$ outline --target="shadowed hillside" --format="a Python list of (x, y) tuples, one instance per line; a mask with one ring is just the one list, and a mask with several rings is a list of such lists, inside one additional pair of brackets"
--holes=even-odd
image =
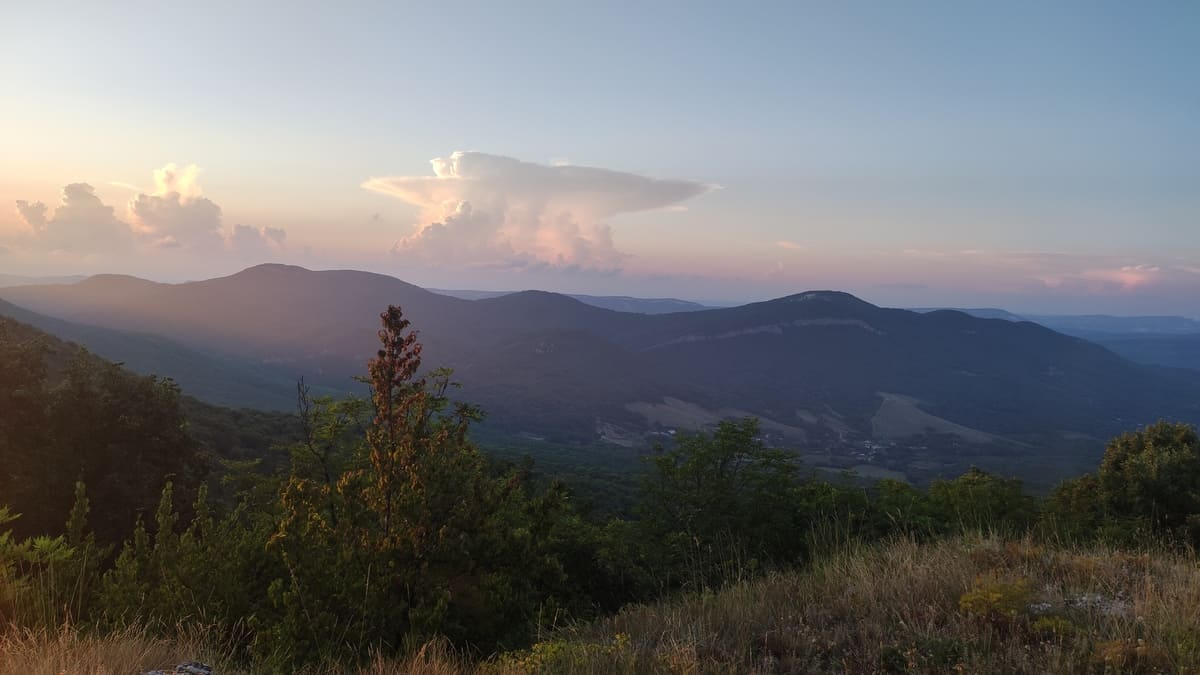
[(529, 291), (472, 301), (435, 294), (388, 276), (354, 271), (312, 271), (290, 266), (262, 265), (225, 278), (172, 285), (116, 276), (97, 276), (78, 284), (3, 289), (0, 296), (30, 310), (81, 323), (154, 334), (186, 346), (299, 375), (321, 385), (346, 389), (372, 353), (373, 324), (379, 305), (399, 304), (421, 330), (426, 366), (451, 366), (470, 399), (491, 412), (491, 430), (567, 440), (647, 444), (646, 433), (710, 425), (724, 416), (752, 414), (763, 419), (764, 433), (824, 458), (815, 461), (849, 469), (851, 455), (887, 469), (930, 473), (998, 462), (1017, 453), (1059, 476), (1097, 457), (1102, 437), (1160, 418), (1200, 421), (1200, 375), (1136, 365), (1097, 345), (1031, 323), (977, 318), (958, 311), (917, 312), (879, 308), (843, 292), (813, 291), (739, 307), (654, 315), (609, 311), (552, 293)]
[[(638, 298), (626, 296), (597, 296), (577, 294), (567, 294), (571, 298), (592, 306), (623, 312), (647, 314), (656, 314), (703, 310), (709, 307), (698, 303), (671, 298)], [(479, 300), (500, 297), (513, 294), (515, 292), (495, 291), (460, 290), (431, 289), (430, 291), (440, 294), (470, 300)]]
[(299, 374), (288, 373), (286, 369), (230, 355), (215, 354), (183, 346), (177, 342), (157, 335), (110, 329), (58, 319), (33, 312), (0, 300), (0, 315), (34, 326), (63, 340), (83, 345), (99, 356), (118, 363), (138, 374), (171, 377), (191, 396), (218, 405), (293, 412), (296, 404), (294, 386)]

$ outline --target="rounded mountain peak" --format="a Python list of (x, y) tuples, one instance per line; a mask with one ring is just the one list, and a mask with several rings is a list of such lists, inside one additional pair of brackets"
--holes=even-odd
[(780, 298), (772, 302), (787, 303), (808, 303), (851, 308), (874, 308), (875, 306), (847, 292), (828, 290), (815, 290), (798, 293)]
[(295, 265), (276, 263), (261, 263), (247, 268), (230, 276), (241, 277), (263, 276), (268, 275), (275, 276), (283, 274), (291, 274), (308, 273), (312, 270)]

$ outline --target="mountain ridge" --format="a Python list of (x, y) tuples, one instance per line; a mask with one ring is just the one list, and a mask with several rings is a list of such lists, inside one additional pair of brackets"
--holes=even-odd
[[(700, 303), (674, 298), (644, 298), (629, 296), (602, 296), (583, 294), (573, 294), (563, 293), (567, 296), (589, 305), (611, 310), (632, 313), (655, 314), (688, 311), (697, 311), (713, 308)], [(428, 288), (435, 293), (467, 300), (484, 300), (514, 294), (521, 291), (492, 291), (440, 289)]]
[[(1099, 314), (1075, 315), (1047, 315), (1031, 314), (1023, 317), (1004, 310), (985, 308), (957, 310), (982, 318), (999, 318), (1011, 321), (1026, 321), (1049, 327), (1058, 332), (1086, 339), (1101, 345), (1128, 359), (1143, 364), (1200, 370), (1200, 320), (1174, 315), (1116, 316)], [(911, 311), (926, 312), (938, 311), (933, 308), (918, 308)]]
[(31, 310), (77, 322), (151, 333), (182, 344), (305, 375), (314, 384), (346, 390), (374, 352), (379, 313), (389, 304), (399, 304), (420, 334), (425, 365), (453, 367), (466, 397), (489, 410), (489, 427), (505, 433), (528, 433), (568, 442), (590, 442), (603, 437), (646, 438), (688, 419), (703, 427), (726, 410), (758, 416), (784, 440), (804, 438), (808, 450), (840, 457), (883, 442), (893, 464), (943, 461), (966, 462), (1032, 452), (1063, 455), (1062, 461), (1091, 460), (1100, 449), (1077, 438), (1103, 436), (1163, 417), (1200, 421), (1200, 374), (1137, 365), (1098, 345), (1032, 323), (978, 318), (951, 309), (926, 313), (879, 307), (842, 291), (807, 291), (744, 306), (660, 314), (635, 314), (596, 307), (559, 294), (533, 290), (473, 301), (441, 295), (389, 276), (350, 270), (312, 271), (292, 266), (260, 266), (218, 279), (146, 287), (145, 294), (124, 294), (125, 282), (107, 278), (73, 286), (27, 286), (0, 290), (0, 297)]

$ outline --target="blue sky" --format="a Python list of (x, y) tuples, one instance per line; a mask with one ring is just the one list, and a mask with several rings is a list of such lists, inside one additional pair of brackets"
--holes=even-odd
[[(690, 3), (252, 3), (10, 3), (0, 21), (0, 203), (0, 268), (17, 274), (122, 271), (167, 279), (213, 276), (262, 260), (378, 270), (426, 285), (680, 296), (721, 301), (755, 299), (813, 288), (842, 288), (884, 304), (1002, 305), (1015, 310), (1200, 314), (1200, 36), (1200, 3), (757, 3), (749, 6)], [(435, 182), (430, 160), (472, 150)], [(96, 231), (129, 231), (121, 246), (96, 246)], [(91, 184), (92, 193), (72, 191), (72, 207), (57, 214), (65, 185)], [(605, 169), (594, 175), (558, 171), (565, 164)], [(618, 201), (622, 190), (638, 191), (637, 209)]]

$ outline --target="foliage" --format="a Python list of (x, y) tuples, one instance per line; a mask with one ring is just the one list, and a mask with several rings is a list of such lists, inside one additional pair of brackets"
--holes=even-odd
[(1076, 629), (1073, 623), (1068, 619), (1062, 616), (1054, 615), (1040, 616), (1032, 622), (1030, 628), (1036, 633), (1044, 636), (1061, 639), (1070, 637), (1075, 633)]
[(1143, 639), (1116, 639), (1098, 643), (1095, 647), (1092, 656), (1092, 664), (1103, 672), (1134, 673), (1161, 673), (1173, 670), (1169, 654), (1161, 647), (1148, 643)]
[[(1200, 667), (1200, 653), (1186, 636), (1200, 607), (1200, 568), (1193, 553), (1163, 553), (1153, 556), (1141, 575), (1113, 575), (1102, 566), (1095, 576), (1063, 578), (1062, 569), (1077, 566), (1080, 560), (1114, 561), (1128, 556), (1109, 547), (1081, 549), (1046, 547), (1041, 556), (1025, 555), (1041, 545), (986, 536), (957, 535), (922, 544), (904, 537), (823, 557), (809, 565), (715, 591), (682, 594), (656, 602), (630, 606), (604, 620), (568, 629), (553, 637), (559, 651), (578, 657), (590, 645), (606, 645), (616, 634), (628, 635), (629, 645), (620, 658), (646, 667), (630, 672), (900, 672), (923, 673), (968, 672), (1193, 672)], [(598, 652), (570, 672), (620, 672), (606, 667), (608, 657)], [(1077, 602), (1101, 593), (1128, 602), (1117, 607)], [(964, 594), (977, 606), (985, 613), (963, 610)], [(1049, 615), (1035, 615), (1033, 608), (1049, 605)]]
[(13, 536), (11, 526), (20, 516), (11, 513), (7, 507), (0, 507), (0, 625), (13, 622), (41, 629), (51, 629), (81, 616), (98, 579), (101, 562), (107, 555), (107, 550), (97, 545), (94, 535), (88, 529), (87, 518), (89, 502), (83, 482), (75, 485), (75, 500), (67, 526), (67, 535), (39, 535), (22, 540)]
[(449, 399), (450, 373), (443, 369), (419, 378), (420, 346), (397, 307), (382, 314), (381, 349), (369, 366), (372, 418), (364, 440), (347, 447), (343, 433), (356, 411), (326, 400), (302, 408), (306, 434), (280, 498), (280, 522), (270, 544), (286, 566), (286, 576), (273, 582), (269, 591), (277, 616), (266, 635), (272, 651), (286, 662), (315, 658), (325, 650), (344, 650), (351, 656), (365, 657), (371, 648), (398, 649), (413, 641), (444, 634), (457, 642), (485, 646), (521, 643), (537, 614), (570, 609), (588, 600), (587, 593), (567, 592), (566, 570), (586, 574), (586, 555), (572, 554), (584, 525), (572, 517), (565, 493), (553, 490), (535, 498), (526, 491), (521, 473), (494, 476), (466, 435), (470, 424), (481, 416), (477, 409)]
[(1098, 471), (1063, 483), (1048, 500), (1048, 511), (1061, 528), (1082, 536), (1099, 536), (1113, 541), (1131, 543), (1149, 536), (1169, 539), (1178, 544), (1200, 546), (1200, 440), (1195, 429), (1187, 424), (1161, 422), (1121, 435), (1109, 442)]
[(1024, 493), (1019, 480), (1002, 478), (973, 467), (968, 471), (955, 479), (934, 481), (928, 489), (930, 505), (941, 520), (940, 526), (943, 532), (979, 530), (993, 530), (1012, 535), (1023, 533), (1038, 517), (1037, 503), (1032, 497)]
[(758, 420), (749, 418), (739, 421), (723, 421), (711, 435), (682, 433), (671, 448), (659, 447), (650, 459), (651, 471), (644, 483), (644, 500), (639, 512), (649, 541), (661, 543), (660, 562), (677, 571), (690, 582), (705, 585), (731, 575), (726, 565), (733, 563), (740, 568), (757, 566), (770, 561), (786, 562), (798, 558), (803, 542), (802, 514), (796, 508), (801, 486), (798, 464), (790, 453), (766, 448), (759, 436)]
[(104, 575), (97, 602), (98, 618), (105, 625), (122, 627), (138, 625), (165, 632), (179, 624), (222, 622), (232, 631), (238, 617), (255, 617), (265, 605), (267, 579), (282, 572), (263, 551), (263, 543), (269, 532), (270, 520), (250, 515), (239, 507), (218, 520), (210, 513), (206, 487), (201, 486), (192, 508), (193, 516), (186, 526), (180, 524), (180, 516), (173, 505), (173, 484), (169, 483), (163, 488), (151, 531), (139, 519), (132, 537), (124, 546), (111, 569)]
[[(489, 460), (471, 439), (481, 411), (456, 399), (450, 370), (421, 371), (421, 344), (397, 307), (382, 313), (381, 348), (369, 366), (370, 399), (316, 397), (301, 380), (294, 418), (194, 407), (170, 381), (132, 376), (83, 352), (63, 351), (0, 320), (0, 462), (0, 494), (12, 509), (0, 507), (0, 623), (47, 639), (64, 624), (139, 640), (201, 626), (229, 664), (259, 672), (394, 663), (462, 670), (469, 659), (503, 652), (481, 666), (487, 672), (809, 670), (992, 670), (1148, 669), (1167, 663), (1200, 665), (1200, 636), (1168, 619), (1196, 597), (1193, 560), (1163, 565), (1144, 554), (1078, 552), (1049, 544), (1095, 538), (1196, 544), (1200, 503), (1200, 441), (1191, 427), (1161, 423), (1113, 440), (1097, 473), (1066, 483), (1044, 502), (1024, 493), (1021, 482), (975, 469), (925, 488), (887, 479), (866, 487), (850, 478), (827, 480), (806, 472), (792, 454), (766, 446), (755, 419), (723, 421), (709, 432), (684, 433), (648, 458), (639, 491), (607, 481), (600, 490), (637, 502), (632, 519), (596, 516), (567, 485), (523, 462)], [(992, 646), (1023, 657), (1023, 662), (996, 660), (983, 648)], [(204, 449), (225, 448), (221, 463), (208, 462)], [(1137, 602), (1139, 621), (1118, 620)], [(1154, 590), (1178, 584), (1178, 599)], [(116, 555), (106, 543), (124, 540)], [(999, 544), (995, 537), (1030, 537)]]
[(130, 514), (152, 508), (160, 486), (167, 477), (193, 485), (202, 472), (195, 443), (187, 432), (178, 387), (168, 380), (132, 375), (116, 365), (94, 358), (84, 350), (52, 350), (50, 343), (7, 319), (0, 319), (0, 410), (0, 486), (3, 502), (24, 515), (13, 526), (20, 536), (59, 532), (74, 499), (76, 481), (85, 482), (92, 504), (90, 520), (100, 542), (118, 542), (128, 530)]
[(563, 639), (539, 642), (527, 650), (506, 653), (484, 670), (538, 674), (578, 672), (636, 672), (638, 664), (630, 648), (630, 636), (619, 632), (609, 640), (601, 642), (575, 641)]
[(1028, 579), (1023, 578), (1009, 579), (998, 578), (995, 574), (987, 574), (977, 578), (972, 585), (959, 599), (959, 607), (966, 613), (985, 618), (1002, 618), (1011, 619), (1026, 611), (1031, 595)]
[(90, 514), (97, 536), (104, 541), (116, 541), (128, 526), (129, 514), (152, 508), (164, 479), (194, 485), (203, 470), (197, 458), (195, 441), (188, 435), (178, 387), (172, 381), (131, 375), (113, 364), (98, 362), (82, 351), (67, 364), (65, 382), (54, 390), (49, 412), (50, 425), (54, 432), (53, 453), (54, 463), (33, 482), (48, 503), (70, 503), (70, 487), (77, 478), (86, 484), (93, 503), (104, 506)]

